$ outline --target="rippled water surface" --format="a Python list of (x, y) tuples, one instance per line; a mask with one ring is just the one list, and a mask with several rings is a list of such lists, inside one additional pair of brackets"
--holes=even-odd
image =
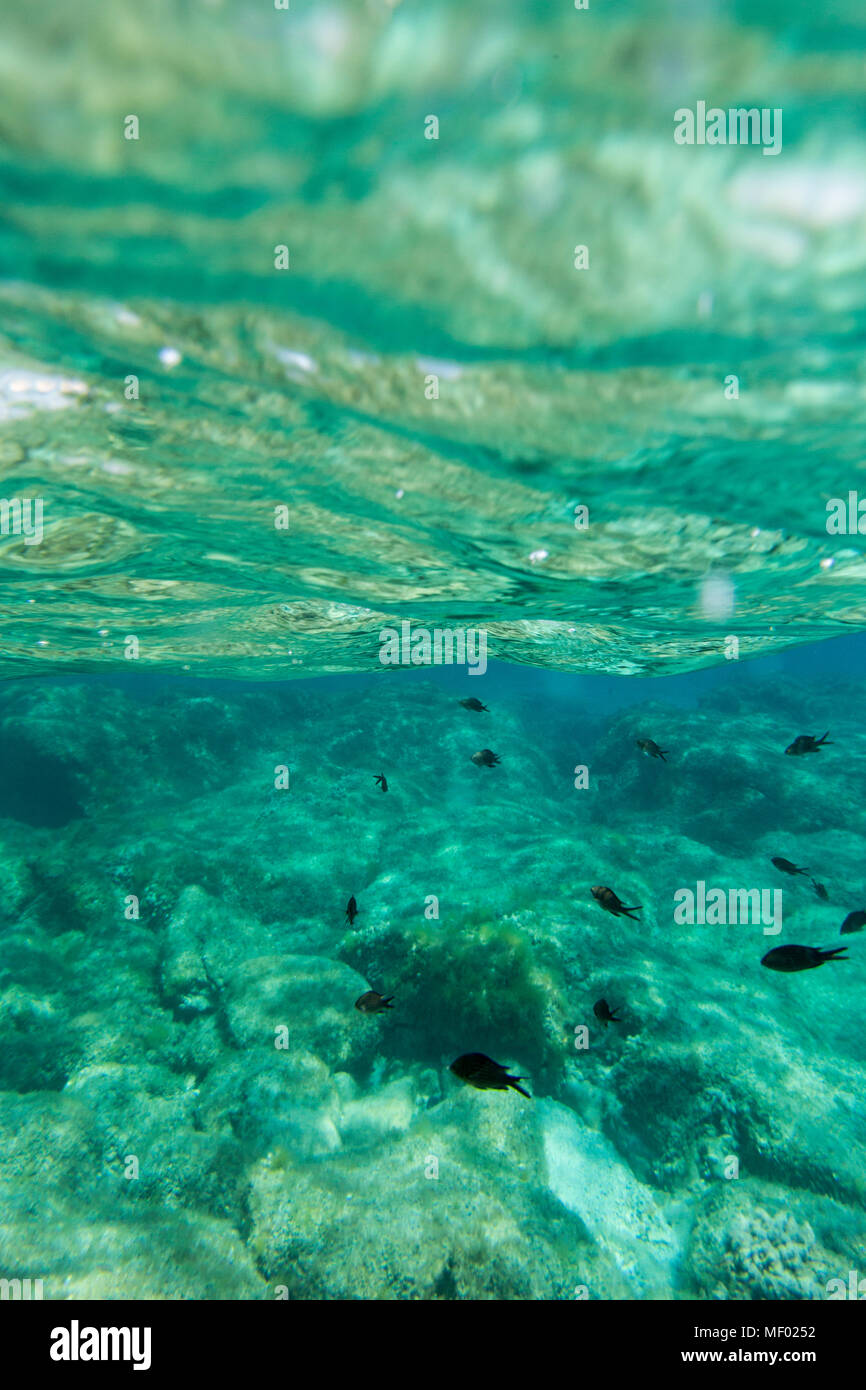
[[(729, 612), (700, 598), (708, 574), (732, 582), (743, 655), (862, 625), (860, 536), (827, 535), (826, 500), (857, 488), (863, 467), (866, 181), (862, 7), (840, 0), (828, 15), (811, 5), (628, 4), (612, 12), (497, 0), (297, 1), (285, 12), (258, 3), (84, 2), (27, 8), (4, 2), (0, 326), (0, 480), (5, 498), (43, 498), (44, 540), (0, 537), (3, 658), (7, 672), (114, 668), (133, 633), (149, 665), (258, 678), (371, 668), (384, 619), (486, 625), (497, 656), (538, 666), (631, 673), (690, 669), (719, 660)], [(783, 109), (783, 151), (675, 144), (673, 110), (702, 101)], [(575, 270), (575, 247), (587, 246), (589, 268)]]

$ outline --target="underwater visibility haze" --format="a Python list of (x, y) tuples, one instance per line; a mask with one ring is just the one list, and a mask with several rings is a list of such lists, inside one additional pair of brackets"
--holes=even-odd
[(0, 1281), (37, 1281), (50, 1300), (821, 1300), (842, 1297), (866, 1269), (866, 927), (864, 429), (866, 421), (866, 19), (861, 2), (634, 0), (614, 7), (508, 0), (81, 0), (24, 7), (0, 0), (0, 863)]

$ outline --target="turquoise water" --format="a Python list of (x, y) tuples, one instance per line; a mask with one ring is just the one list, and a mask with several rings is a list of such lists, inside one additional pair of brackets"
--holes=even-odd
[[(141, 676), (7, 682), (0, 696), (3, 768), (0, 833), (4, 866), (0, 1030), (3, 1197), (0, 1256), (7, 1277), (44, 1278), (46, 1298), (181, 1298), (816, 1299), (862, 1264), (866, 1226), (863, 1001), (866, 937), (839, 929), (865, 902), (861, 643), (849, 640), (771, 659), (657, 681), (538, 673), (495, 665), (481, 679), (450, 669), (261, 684)], [(676, 919), (677, 894), (758, 889), (780, 912), (719, 922)], [(465, 1053), (481, 1053), (511, 1068), (531, 1095), (469, 1088), (448, 1070)], [(760, 965), (767, 951), (788, 944), (847, 949), (848, 959), (790, 975)], [(830, 730), (831, 745), (799, 758), (783, 753), (796, 735)], [(611, 886), (639, 919), (610, 915), (592, 898), (593, 885)], [(366, 1016), (353, 1006), (370, 988), (394, 1000), (388, 1012)], [(667, 759), (644, 756), (635, 739), (654, 738)], [(592, 1011), (603, 998), (621, 1021), (604, 1025)], [(811, 873), (792, 877), (771, 864), (778, 856)], [(480, 747), (501, 758), (493, 768), (472, 765)], [(462, 707), (480, 689), (486, 712)]]
[[(256, 0), (82, 0), (27, 9), (0, 0), (5, 107), (0, 122), (0, 989), (0, 1279), (41, 1279), (50, 1299), (824, 1299), (865, 1262), (864, 933), (841, 924), (865, 906), (862, 776), (866, 609), (859, 506), (866, 413), (866, 150), (863, 6), (840, 0), (825, 14), (804, 3), (545, 5), (513, 0), (296, 0), (287, 12)], [(781, 146), (676, 143), (675, 111), (780, 110)], [(467, 1053), (494, 1059), (529, 1092), (469, 1085), (450, 1068)], [(785, 974), (761, 960), (785, 945), (845, 950), (846, 958)], [(607, 912), (591, 889), (610, 888), (636, 917)], [(820, 750), (785, 756), (796, 737), (828, 732)], [(354, 1007), (369, 990), (394, 1000), (377, 1014)]]

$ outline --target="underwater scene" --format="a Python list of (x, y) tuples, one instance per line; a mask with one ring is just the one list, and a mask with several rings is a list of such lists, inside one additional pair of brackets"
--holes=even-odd
[(0, 1300), (831, 1301), (866, 1297), (866, 725), (866, 13), (860, 0), (625, 0), (91, 0), (0, 6), (0, 865)]

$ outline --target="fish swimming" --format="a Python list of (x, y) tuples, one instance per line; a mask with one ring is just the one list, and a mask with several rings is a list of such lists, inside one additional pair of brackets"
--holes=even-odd
[(603, 886), (595, 886), (590, 889), (593, 896), (605, 910), (616, 916), (625, 915), (631, 917), (635, 913), (643, 910), (641, 906), (626, 907), (611, 888)]
[(637, 746), (647, 755), (665, 761), (665, 753), (669, 750), (662, 750), (654, 740), (648, 738), (646, 739), (636, 739)]
[(829, 895), (825, 885), (816, 881), (812, 877), (811, 882), (817, 896), (823, 901), (829, 901)]
[(351, 926), (352, 925), (356, 916), (358, 915), (358, 906), (354, 894), (350, 898), (346, 908), (346, 916)]
[(807, 753), (819, 751), (821, 746), (825, 745), (828, 741), (828, 731), (818, 740), (814, 736), (802, 735), (797, 737), (785, 750), (786, 755), (799, 756)]
[(478, 767), (483, 766), (492, 767), (500, 763), (499, 757), (489, 749), (483, 749), (472, 755), (471, 759)]
[(469, 697), (458, 702), (466, 709), (479, 712), (484, 711), (489, 712), (488, 708), (484, 705), (475, 697)]
[(378, 774), (375, 778), (375, 783), (380, 786), (381, 790), (383, 793), (388, 791), (388, 784), (384, 774)]
[(791, 973), (815, 968), (830, 960), (847, 959), (844, 953), (848, 948), (836, 948), (828, 950), (809, 946), (789, 944), (772, 949), (761, 959), (761, 964), (776, 971)]
[(848, 934), (859, 931), (866, 925), (866, 911), (860, 910), (856, 910), (848, 914), (843, 923), (840, 930), (842, 934)]
[(594, 1004), (593, 1011), (595, 1017), (601, 1021), (606, 1028), (608, 1022), (620, 1022), (622, 1021), (615, 1011), (612, 1011), (605, 999), (601, 999)]
[(772, 857), (771, 862), (777, 869), (790, 875), (797, 875), (797, 874), (809, 876), (807, 868), (799, 868), (790, 861), (781, 857)]
[(505, 1090), (512, 1087), (528, 1098), (532, 1098), (528, 1092), (517, 1083), (526, 1078), (510, 1075), (505, 1067), (483, 1054), (464, 1054), (457, 1058), (449, 1067), (453, 1074), (466, 1083), (478, 1089), (492, 1089)]
[(359, 997), (355, 1004), (356, 1009), (366, 1014), (374, 1014), (393, 1007), (392, 1001), (394, 996), (385, 997), (376, 991), (370, 990)]

